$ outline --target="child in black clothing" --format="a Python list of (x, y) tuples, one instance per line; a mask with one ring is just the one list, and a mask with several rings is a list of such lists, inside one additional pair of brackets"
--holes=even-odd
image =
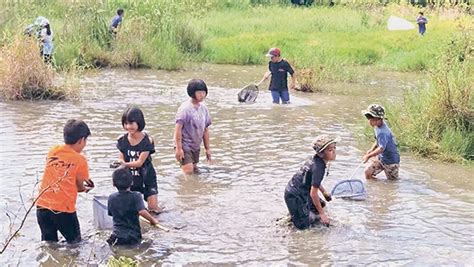
[(154, 143), (153, 138), (143, 131), (146, 125), (143, 113), (138, 107), (132, 107), (125, 110), (122, 116), (122, 126), (127, 132), (117, 140), (117, 147), (120, 152), (118, 161), (130, 169), (133, 179), (131, 191), (137, 191), (143, 194), (144, 199), (148, 205), (148, 211), (157, 214), (162, 211), (158, 204), (158, 193), (156, 173), (152, 161), (151, 154), (155, 153)]
[(128, 168), (121, 166), (113, 172), (113, 184), (119, 190), (108, 197), (108, 214), (113, 217), (113, 231), (111, 235), (106, 241), (111, 245), (132, 245), (139, 244), (142, 238), (140, 225), (139, 222), (139, 216), (145, 217), (153, 226), (159, 222), (146, 210), (140, 193), (130, 191), (133, 178)]
[(269, 88), (270, 89), (274, 104), (279, 104), (281, 99), (281, 104), (290, 104), (290, 97), (288, 87), (288, 83), (287, 79), (288, 73), (291, 75), (291, 79), (290, 88), (295, 89), (297, 80), (295, 72), (291, 66), (286, 60), (281, 57), (281, 52), (279, 48), (274, 47), (269, 50), (266, 56), (270, 59), (269, 63), (268, 70), (264, 75), (262, 79), (258, 84), (260, 84), (266, 80), (271, 77)]

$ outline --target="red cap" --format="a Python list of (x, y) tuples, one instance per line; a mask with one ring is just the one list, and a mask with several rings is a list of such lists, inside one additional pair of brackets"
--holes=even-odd
[(281, 54), (281, 52), (279, 48), (275, 47), (271, 48), (268, 52), (266, 56), (271, 57), (279, 57)]

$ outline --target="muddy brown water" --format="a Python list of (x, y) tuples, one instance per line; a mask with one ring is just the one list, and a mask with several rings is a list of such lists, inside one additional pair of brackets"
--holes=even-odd
[[(162, 265), (339, 265), (431, 265), (467, 266), (474, 262), (474, 204), (472, 168), (423, 160), (402, 152), (401, 181), (387, 182), (383, 177), (376, 181), (365, 181), (360, 168), (355, 177), (363, 180), (369, 195), (367, 200), (358, 202), (335, 200), (329, 203), (327, 210), (333, 224), (330, 228), (318, 227), (305, 231), (296, 231), (280, 220), (287, 212), (283, 199), (284, 187), (304, 159), (311, 155), (310, 141), (320, 133), (335, 133), (343, 137), (337, 148), (337, 159), (330, 167), (330, 173), (323, 183), (329, 190), (337, 181), (348, 178), (360, 161), (366, 147), (360, 143), (361, 122), (360, 111), (370, 103), (388, 97), (396, 102), (403, 90), (415, 87), (420, 76), (395, 73), (373, 73), (364, 83), (336, 83), (324, 85), (332, 94), (316, 94), (292, 93), (292, 104), (285, 106), (272, 105), (269, 92), (262, 89), (256, 103), (251, 105), (239, 104), (236, 95), (240, 88), (252, 81), (258, 81), (266, 67), (243, 66), (203, 65), (183, 72), (109, 70), (87, 75), (81, 80), (82, 102), (0, 102), (2, 121), (0, 128), (0, 197), (1, 201), (0, 239), (4, 240), (10, 225), (6, 210), (19, 215), (24, 214), (23, 203), (29, 203), (37, 179), (41, 178), (45, 155), (50, 147), (61, 142), (63, 125), (67, 119), (75, 117), (85, 119), (93, 132), (84, 152), (89, 161), (91, 177), (97, 186), (91, 193), (79, 196), (77, 205), (83, 240), (79, 246), (42, 244), (34, 212), (28, 217), (20, 234), (0, 258), (0, 265), (43, 266), (105, 264), (111, 255), (132, 257), (143, 266)], [(137, 249), (112, 249), (104, 242), (109, 232), (95, 230), (92, 221), (92, 195), (107, 195), (113, 192), (109, 163), (118, 157), (114, 142), (122, 132), (120, 119), (123, 111), (130, 104), (139, 105), (145, 113), (147, 125), (145, 130), (155, 138), (157, 153), (152, 157), (158, 175), (159, 199), (171, 210), (159, 217), (163, 225), (180, 228), (167, 233), (143, 225), (144, 243)], [(185, 89), (187, 81), (194, 77), (204, 78), (210, 88), (207, 103), (213, 119), (211, 130), (211, 146), (214, 160), (211, 166), (202, 161), (202, 175), (182, 176), (174, 158), (172, 139), (175, 113), (179, 105), (188, 98)]]

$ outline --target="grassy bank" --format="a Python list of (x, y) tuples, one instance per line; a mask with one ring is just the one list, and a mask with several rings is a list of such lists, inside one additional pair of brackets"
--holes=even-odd
[(412, 151), (427, 157), (440, 159), (446, 161), (455, 161), (474, 160), (474, 101), (473, 97), (474, 79), (474, 49), (471, 32), (466, 30), (451, 39), (450, 43), (444, 48), (445, 52), (437, 58), (437, 63), (429, 72), (431, 83), (427, 86), (418, 90), (406, 92), (402, 102), (388, 105), (388, 116), (394, 132), (402, 146), (408, 146)]
[(453, 12), (428, 14), (430, 21), (427, 35), (423, 38), (418, 35), (416, 31), (397, 31), (391, 32), (386, 29), (387, 18), (392, 14), (413, 20), (419, 9), (414, 7), (394, 5), (385, 7), (375, 6), (352, 8), (345, 6), (301, 8), (275, 6), (271, 7), (262, 6), (250, 9), (241, 9), (217, 10), (210, 13), (203, 18), (195, 20), (193, 24), (202, 29), (206, 29), (201, 56), (207, 61), (218, 63), (243, 64), (264, 64), (267, 60), (262, 56), (269, 47), (276, 46), (281, 47), (285, 57), (299, 69), (306, 68), (312, 69), (317, 79), (329, 79), (351, 81), (357, 78), (357, 74), (351, 71), (351, 66), (372, 65), (379, 69), (401, 71), (418, 71), (425, 70), (435, 63), (434, 59), (442, 52), (441, 48), (448, 40), (452, 32), (456, 32), (458, 25), (472, 23), (473, 19), (454, 11)]
[[(188, 61), (239, 64), (264, 64), (266, 59), (263, 55), (269, 47), (277, 46), (282, 48), (284, 56), (300, 68), (312, 68), (319, 78), (347, 79), (351, 74), (341, 71), (341, 66), (362, 65), (374, 65), (382, 69), (404, 71), (423, 70), (428, 68), (439, 53), (439, 47), (443, 45), (459, 23), (472, 23), (472, 18), (462, 13), (459, 8), (446, 10), (436, 9), (425, 13), (430, 19), (427, 36), (421, 39), (415, 31), (392, 32), (386, 31), (386, 22), (389, 15), (398, 15), (413, 21), (419, 9), (411, 6), (362, 4), (357, 1), (335, 1), (345, 3), (333, 7), (314, 5), (309, 8), (295, 7), (291, 5), (277, 4), (290, 1), (269, 1), (244, 0), (228, 1), (220, 0), (184, 1), (166, 0), (144, 1), (81, 1), (72, 3), (68, 1), (52, 0), (44, 3), (36, 2), (29, 4), (11, 4), (6, 7), (0, 28), (3, 33), (0, 43), (4, 45), (9, 42), (14, 34), (22, 31), (38, 14), (50, 19), (55, 36), (55, 64), (59, 69), (74, 63), (89, 67), (117, 66), (144, 67), (172, 70), (179, 69)], [(125, 9), (124, 25), (116, 39), (108, 33), (108, 26), (118, 6)]]

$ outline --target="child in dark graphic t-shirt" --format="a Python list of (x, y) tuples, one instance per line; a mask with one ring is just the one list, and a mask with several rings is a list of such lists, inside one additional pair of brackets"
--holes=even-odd
[[(327, 174), (327, 163), (336, 159), (336, 144), (341, 138), (324, 134), (316, 137), (313, 143), (313, 148), (316, 152), (312, 158), (307, 160), (295, 175), (289, 181), (286, 187), (284, 196), (287, 207), (291, 216), (291, 220), (295, 227), (300, 230), (308, 228), (318, 221), (329, 226), (330, 220), (324, 210), (325, 202), (319, 198), (318, 193), (321, 192), (327, 201), (331, 201), (332, 197), (322, 185), (325, 173)], [(319, 220), (317, 220), (317, 215), (319, 215)]]
[(129, 191), (132, 184), (133, 178), (128, 168), (122, 166), (114, 171), (113, 175), (113, 183), (118, 191), (110, 195), (108, 199), (108, 215), (113, 217), (113, 230), (111, 235), (106, 241), (111, 245), (134, 245), (140, 243), (142, 238), (140, 225), (139, 222), (139, 216), (145, 217), (153, 226), (159, 222), (149, 214), (145, 208), (140, 193)]
[(152, 162), (151, 154), (155, 152), (153, 139), (147, 134), (143, 132), (145, 125), (144, 115), (140, 109), (136, 107), (132, 107), (127, 109), (123, 114), (122, 119), (122, 124), (127, 133), (121, 136), (117, 142), (117, 147), (120, 151), (119, 156), (119, 162), (123, 164), (130, 169), (133, 179), (131, 190), (141, 192), (148, 204), (149, 211), (153, 213), (160, 213), (161, 209), (158, 205), (157, 193), (158, 194), (156, 174)]
[(294, 71), (290, 64), (285, 59), (281, 58), (281, 53), (280, 49), (275, 47), (269, 50), (266, 56), (270, 58), (269, 66), (269, 70), (265, 74), (263, 78), (259, 83), (259, 84), (266, 80), (271, 76), (271, 79), (269, 89), (271, 92), (274, 104), (279, 104), (281, 98), (282, 104), (289, 104), (290, 100), (288, 88), (288, 79), (287, 81), (288, 72), (291, 76), (291, 81), (290, 88), (294, 89), (296, 85), (296, 76)]

